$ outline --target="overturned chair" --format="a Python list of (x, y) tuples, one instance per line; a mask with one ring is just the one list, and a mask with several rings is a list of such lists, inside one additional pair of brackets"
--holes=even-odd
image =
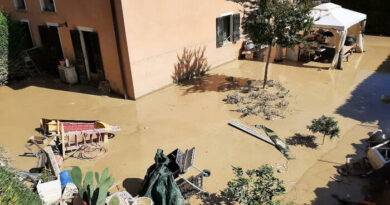
[[(187, 150), (183, 153), (179, 148), (175, 150), (168, 155), (170, 162), (168, 165), (169, 170), (172, 172), (175, 179), (180, 178), (176, 182), (184, 198), (187, 199), (196, 194), (200, 194), (201, 198), (205, 198), (209, 197), (209, 192), (205, 191), (203, 187), (204, 183), (204, 178), (210, 176), (211, 172), (206, 169), (202, 170), (198, 168), (194, 165), (195, 153), (195, 147), (191, 148), (193, 149)], [(183, 175), (188, 172), (191, 167), (195, 169), (199, 174), (185, 178)]]

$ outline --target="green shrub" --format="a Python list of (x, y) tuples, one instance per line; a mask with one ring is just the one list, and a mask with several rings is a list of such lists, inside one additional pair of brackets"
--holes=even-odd
[(8, 22), (6, 17), (3, 12), (0, 11), (0, 86), (1, 86), (7, 83), (8, 77), (8, 64), (7, 66), (8, 58), (8, 35), (9, 37), (8, 28)]
[(14, 79), (18, 79), (26, 77), (29, 73), (25, 66), (23, 57), (23, 53), (26, 48), (26, 40), (27, 34), (21, 23), (17, 21), (12, 20), (10, 15), (6, 13), (0, 9), (0, 86), (5, 85), (9, 80)]
[(4, 168), (0, 166), (0, 204), (3, 205), (13, 204), (16, 205), (23, 205), (27, 204), (32, 205), (41, 205), (42, 203), (38, 195), (31, 191), (25, 184), (18, 180), (16, 178), (14, 174), (8, 171)]
[(264, 165), (256, 169), (247, 170), (245, 173), (248, 177), (244, 176), (244, 172), (242, 168), (238, 167), (233, 167), (233, 171), (236, 177), (228, 182), (228, 187), (221, 191), (221, 196), (234, 202), (247, 205), (272, 205), (281, 204), (281, 202), (277, 200), (274, 200), (274, 197), (284, 194), (286, 190), (283, 184), (283, 181), (277, 178), (273, 174), (273, 168), (269, 165)]
[(206, 47), (202, 47), (204, 48), (190, 49), (184, 48), (182, 55), (182, 56), (177, 55), (178, 62), (174, 66), (174, 72), (172, 76), (174, 83), (180, 84), (198, 77), (204, 76), (209, 70), (211, 66), (208, 63), (208, 61), (206, 57), (205, 58), (205, 53)]

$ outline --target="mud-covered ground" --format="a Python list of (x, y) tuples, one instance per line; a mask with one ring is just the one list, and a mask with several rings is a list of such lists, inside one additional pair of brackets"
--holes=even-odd
[[(287, 201), (294, 201), (298, 204), (336, 204), (330, 194), (335, 193), (358, 200), (364, 197), (362, 186), (357, 186), (360, 182), (343, 179), (346, 183), (335, 182), (331, 177), (336, 173), (336, 167), (345, 162), (346, 155), (360, 152), (358, 146), (364, 147), (361, 141), (371, 131), (379, 127), (389, 134), (390, 130), (390, 104), (381, 104), (380, 95), (390, 93), (390, 38), (383, 37), (365, 36), (366, 52), (362, 54), (355, 53), (343, 65), (344, 70), (325, 70), (326, 64), (312, 63), (301, 65), (291, 62), (270, 65), (269, 79), (282, 83), (289, 91), (289, 109), (283, 119), (267, 120), (255, 115), (240, 118), (241, 113), (229, 111), (235, 109), (235, 105), (227, 104), (222, 100), (235, 90), (221, 89), (228, 84), (226, 78), (232, 76), (242, 85), (246, 85), (247, 80), (258, 80), (263, 78), (264, 63), (251, 61), (234, 61), (213, 69), (205, 79), (185, 86), (172, 85), (134, 101), (127, 101), (119, 98), (103, 96), (82, 86), (59, 85), (51, 81), (36, 79), (0, 88), (0, 146), (7, 148), (7, 155), (12, 158), (11, 166), (25, 170), (28, 170), (36, 165), (36, 159), (18, 156), (26, 152), (24, 145), (28, 137), (39, 134), (34, 130), (39, 126), (39, 118), (86, 119), (97, 119), (122, 128), (110, 142), (108, 156), (96, 161), (65, 160), (63, 169), (69, 169), (75, 165), (80, 165), (83, 169), (101, 171), (108, 166), (119, 184), (134, 191), (152, 163), (157, 148), (163, 148), (167, 154), (177, 148), (185, 149), (196, 146), (195, 164), (200, 168), (210, 169), (212, 173), (205, 183), (205, 188), (212, 193), (218, 193), (232, 176), (231, 165), (246, 168), (254, 168), (267, 163), (276, 167), (288, 163), (276, 148), (227, 125), (228, 121), (235, 120), (248, 125), (262, 124), (272, 129), (283, 139), (299, 134), (304, 135), (312, 134), (305, 128), (313, 118), (318, 118), (323, 114), (335, 117), (339, 122), (341, 133), (340, 138), (326, 141), (316, 149), (299, 146), (290, 146), (292, 156), (297, 159), (291, 161), (276, 175), (284, 180), (288, 193), (281, 198)], [(224, 200), (214, 197), (210, 203), (214, 204)], [(198, 200), (192, 199), (191, 204), (202, 203)], [(317, 142), (321, 143), (320, 137)]]

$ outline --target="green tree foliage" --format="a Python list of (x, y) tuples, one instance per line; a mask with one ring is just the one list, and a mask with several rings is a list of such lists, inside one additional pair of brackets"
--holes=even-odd
[(8, 22), (7, 18), (1, 10), (0, 11), (0, 86), (1, 86), (7, 83), (8, 77), (8, 71), (7, 67), (8, 57), (8, 35), (9, 37), (8, 28)]
[(264, 78), (263, 88), (265, 87), (267, 80), (268, 68), (272, 47), (276, 45), (283, 47), (292, 47), (304, 41), (304, 35), (310, 31), (313, 24), (313, 19), (309, 16), (311, 7), (312, 9), (312, 4), (311, 0), (295, 0), (295, 4), (287, 0), (228, 0), (238, 3), (243, 6), (244, 16), (245, 20), (242, 24), (242, 28), (245, 35), (253, 41), (258, 47), (262, 45), (267, 45), (269, 46)]
[(277, 178), (273, 174), (273, 168), (269, 165), (264, 165), (256, 169), (252, 169), (245, 172), (246, 176), (244, 176), (243, 169), (239, 167), (233, 167), (233, 171), (236, 177), (227, 183), (228, 187), (221, 191), (221, 196), (236, 202), (242, 203), (246, 205), (269, 205), (280, 204), (280, 202), (273, 199), (276, 196), (281, 195), (285, 193), (285, 188), (283, 185), (283, 181)]
[(27, 204), (32, 205), (40, 205), (43, 203), (42, 202), (38, 195), (31, 191), (25, 184), (20, 181), (16, 179), (15, 174), (9, 171), (2, 167), (0, 167), (0, 205), (9, 205), (7, 204), (23, 205)]
[(23, 56), (23, 52), (26, 48), (26, 40), (27, 34), (22, 26), (20, 22), (12, 20), (11, 16), (0, 9), (0, 86), (6, 84), (9, 79), (15, 79), (22, 78), (29, 74), (24, 65)]
[(324, 144), (325, 137), (329, 135), (330, 139), (335, 138), (333, 137), (338, 137), (339, 135), (340, 130), (338, 126), (338, 122), (332, 117), (328, 117), (323, 115), (318, 119), (314, 119), (310, 122), (313, 124), (307, 126), (307, 130), (308, 129), (313, 133), (319, 133), (323, 134), (323, 140), (322, 144)]

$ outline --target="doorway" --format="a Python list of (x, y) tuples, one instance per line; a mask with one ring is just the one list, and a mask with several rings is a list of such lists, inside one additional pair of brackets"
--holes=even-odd
[(100, 81), (104, 81), (105, 79), (104, 71), (101, 53), (99, 41), (98, 33), (93, 31), (92, 29), (85, 29), (81, 30), (80, 28), (76, 30), (71, 30), (71, 36), (75, 54), (76, 62), (76, 68), (78, 72), (80, 81), (83, 83), (91, 82), (92, 83), (96, 83)]
[(48, 71), (53, 74), (58, 75), (57, 66), (58, 66), (58, 62), (64, 58), (58, 29), (56, 26), (52, 26), (42, 25), (43, 26), (39, 26), (39, 30), (41, 41), (42, 48), (42, 52), (46, 59), (45, 58), (46, 61), (45, 66)]
[(25, 35), (24, 42), (23, 41), (24, 49), (26, 50), (32, 48), (33, 46), (32, 36), (30, 30), (29, 22), (26, 20), (22, 20), (21, 23), (22, 31)]

